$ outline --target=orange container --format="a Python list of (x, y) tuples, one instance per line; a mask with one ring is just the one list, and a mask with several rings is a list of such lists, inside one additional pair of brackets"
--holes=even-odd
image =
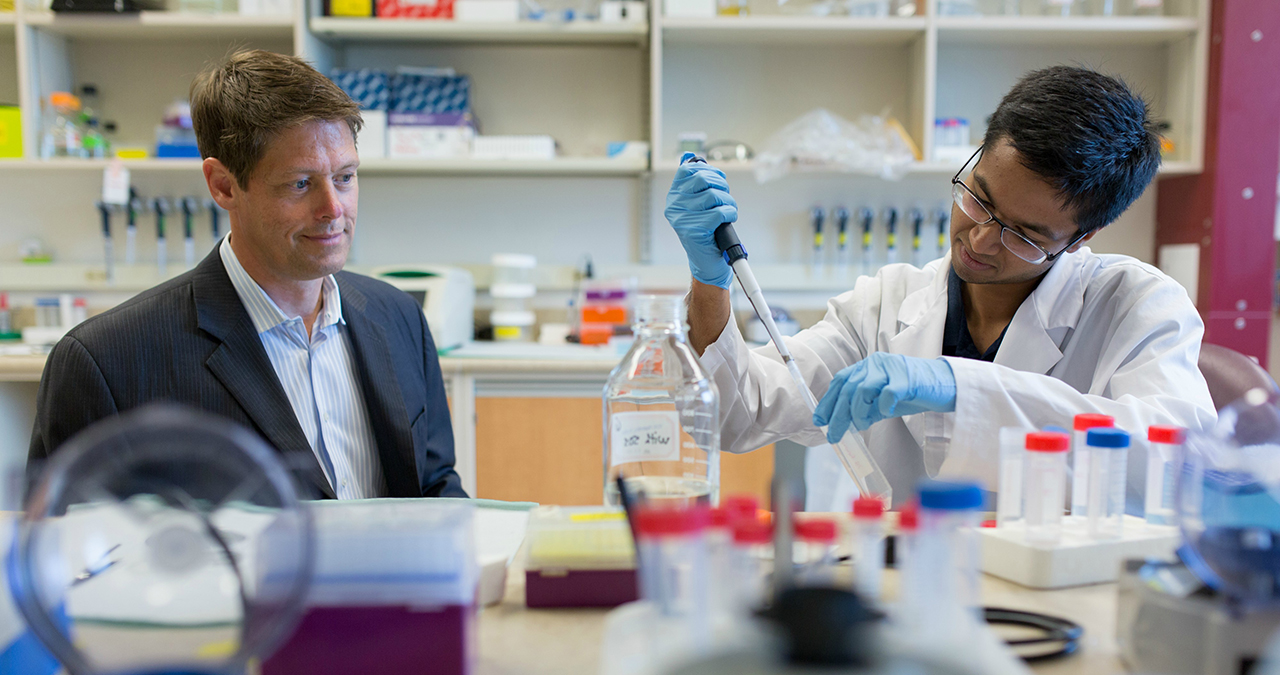
[(592, 305), (582, 307), (581, 312), (581, 322), (585, 324), (590, 323), (604, 323), (625, 325), (627, 322), (627, 310), (625, 306), (609, 305)]

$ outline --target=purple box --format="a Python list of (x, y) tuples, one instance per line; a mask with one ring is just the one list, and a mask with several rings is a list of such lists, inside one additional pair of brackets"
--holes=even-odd
[(400, 606), (340, 607), (313, 607), (309, 609), (291, 638), (262, 664), (261, 675), (420, 675), (427, 672), (437, 675), (467, 675), (472, 671), (475, 610), (470, 607), (451, 605), (438, 608), (416, 608)]
[(532, 608), (613, 607), (639, 599), (635, 569), (614, 570), (558, 570), (554, 571), (526, 570), (526, 606)]

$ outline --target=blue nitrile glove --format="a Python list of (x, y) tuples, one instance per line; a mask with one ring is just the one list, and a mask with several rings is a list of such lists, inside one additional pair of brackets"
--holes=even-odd
[(827, 438), (829, 443), (835, 444), (845, 435), (851, 423), (857, 430), (865, 430), (875, 423), (884, 419), (925, 412), (953, 412), (955, 408), (957, 389), (953, 372), (946, 360), (920, 358), (880, 352), (876, 352), (859, 362), (838, 372), (814, 413), (813, 420), (817, 426), (828, 425)]
[(729, 193), (729, 188), (723, 172), (705, 163), (687, 163), (695, 154), (687, 151), (682, 157), (667, 198), (665, 215), (680, 239), (686, 253), (693, 278), (702, 283), (728, 289), (733, 277), (732, 271), (714, 240), (714, 232), (722, 223), (734, 223), (737, 218), (737, 203)]

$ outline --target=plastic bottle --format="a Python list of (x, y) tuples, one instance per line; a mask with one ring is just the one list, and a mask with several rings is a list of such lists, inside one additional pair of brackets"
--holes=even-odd
[(836, 561), (835, 550), (839, 529), (834, 521), (827, 519), (806, 519), (795, 523), (794, 527), (798, 552), (799, 567), (797, 573), (797, 578), (801, 585), (812, 586), (831, 586), (835, 584)]
[(854, 555), (854, 589), (864, 599), (871, 602), (880, 601), (883, 571), (885, 559), (885, 536), (883, 523), (884, 503), (880, 500), (873, 497), (860, 497), (853, 502), (853, 540), (851, 549)]
[(1176, 463), (1179, 447), (1185, 441), (1185, 430), (1179, 427), (1169, 426), (1150, 426), (1148, 432), (1147, 472), (1145, 494), (1145, 518), (1148, 523), (1159, 525), (1175, 525), (1174, 495), (1176, 487)]
[(609, 376), (603, 399), (604, 491), (607, 505), (619, 504), (615, 478), (621, 473), (630, 488), (647, 499), (682, 504), (697, 502), (718, 503), (720, 475), (719, 394), (686, 339), (682, 297), (675, 295), (648, 295), (637, 298), (634, 344)]
[[(929, 607), (918, 617), (921, 633), (935, 638), (954, 638), (971, 626), (977, 617), (975, 609), (979, 600), (978, 577), (980, 554), (977, 530), (984, 495), (978, 483), (924, 480), (919, 487), (920, 505), (919, 528), (911, 555), (910, 575), (903, 578), (904, 591), (925, 599)], [(906, 585), (915, 585), (911, 591), (904, 590)]]
[(746, 614), (764, 604), (766, 597), (766, 583), (765, 560), (772, 555), (772, 526), (763, 520), (738, 520), (733, 526), (733, 542), (730, 551), (730, 562), (723, 575), (728, 578), (733, 592), (728, 601), (730, 611), (739, 614)]
[(919, 526), (919, 505), (913, 501), (905, 505), (899, 513), (894, 545), (894, 565), (899, 572), (900, 579), (896, 613), (897, 622), (909, 627), (918, 627), (923, 621), (923, 615), (928, 612), (931, 600), (921, 594), (926, 590), (916, 581), (923, 573), (915, 569), (917, 541)]
[(1088, 498), (1088, 489), (1090, 458), (1090, 450), (1086, 442), (1087, 430), (1098, 427), (1114, 427), (1114, 420), (1111, 416), (1096, 414), (1078, 414), (1073, 421), (1073, 445), (1071, 461), (1072, 470), (1071, 493), (1071, 516), (1085, 517)]
[(1026, 435), (1026, 511), (1026, 542), (1036, 544), (1057, 544), (1061, 541), (1066, 478), (1066, 454), (1070, 446), (1070, 437), (1063, 433), (1045, 432), (1034, 432)]
[(83, 130), (83, 138), (82, 142), (85, 157), (101, 159), (109, 156), (109, 146), (101, 126), (101, 110), (99, 104), (98, 91), (96, 86), (92, 84), (81, 85), (81, 101), (82, 107), (79, 114), (78, 121)]
[(686, 619), (691, 629), (707, 629), (710, 603), (708, 554), (705, 533), (710, 521), (710, 509), (704, 505), (677, 507), (645, 505), (636, 510), (635, 524), (638, 541), (640, 595), (643, 599), (653, 603), (661, 615)]
[(1087, 442), (1091, 455), (1089, 470), (1089, 483), (1087, 512), (1089, 536), (1095, 539), (1119, 539), (1123, 533), (1123, 526), (1128, 448), (1130, 444), (1129, 435), (1122, 430), (1102, 427), (1091, 429), (1087, 434)]
[(41, 157), (45, 159), (60, 157), (83, 157), (82, 130), (76, 121), (79, 109), (79, 100), (69, 92), (55, 92), (51, 94), (45, 113), (41, 151)]
[(1019, 427), (1003, 427), (999, 432), (1000, 456), (999, 463), (999, 482), (997, 496), (997, 526), (1002, 527), (1021, 521), (1023, 517), (1024, 497), (1023, 487), (1026, 443), (1026, 437), (1032, 430)]

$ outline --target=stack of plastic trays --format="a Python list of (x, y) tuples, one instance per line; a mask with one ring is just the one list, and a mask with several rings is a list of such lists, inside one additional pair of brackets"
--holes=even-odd
[(636, 288), (636, 281), (633, 277), (625, 279), (593, 280), (583, 282), (581, 295), (578, 300), (578, 311), (577, 316), (579, 341), (583, 344), (606, 344), (612, 336), (629, 328), (631, 320), (631, 304)]
[(625, 514), (618, 507), (570, 507), (544, 506), (531, 511), (523, 550), (526, 579), (526, 606), (540, 608), (563, 607), (612, 607), (638, 598), (634, 545)]
[[(391, 500), (366, 502), (318, 502), (313, 505), (316, 533), (315, 569), (306, 614), (293, 636), (262, 666), (262, 675), (377, 673), (381, 675), (419, 674), (428, 663), (433, 674), (462, 675), (471, 672), (476, 588), (479, 576), (473, 539), (472, 508), (469, 504), (428, 501)], [(270, 562), (262, 572), (270, 580)]]
[(489, 290), (494, 302), (494, 306), (490, 316), (495, 341), (507, 341), (526, 342), (533, 341), (536, 316), (532, 309), (532, 302), (536, 292), (534, 281), (534, 271), (536, 267), (536, 257), (523, 254), (496, 254), (492, 257), (493, 277)]

